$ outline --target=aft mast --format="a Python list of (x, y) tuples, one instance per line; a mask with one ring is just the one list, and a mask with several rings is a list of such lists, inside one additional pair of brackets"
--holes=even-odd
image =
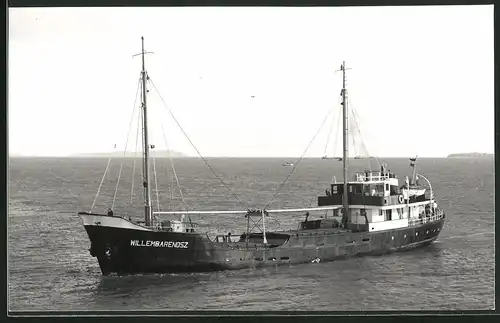
[(152, 226), (151, 200), (150, 196), (149, 173), (149, 150), (148, 135), (147, 120), (148, 122), (147, 113), (147, 89), (146, 85), (147, 73), (145, 67), (145, 60), (144, 56), (146, 53), (144, 49), (144, 37), (141, 37), (142, 43), (142, 49), (141, 53), (142, 61), (142, 69), (141, 73), (142, 83), (142, 101), (143, 123), (143, 181), (145, 205), (145, 226)]
[(343, 112), (343, 169), (343, 211), (342, 222), (344, 227), (348, 226), (347, 225), (348, 217), (348, 210), (349, 206), (348, 201), (348, 174), (347, 176), (348, 170), (348, 119), (347, 100), (346, 79), (345, 70), (346, 72), (345, 64), (344, 60), (340, 69), (343, 74), (342, 102)]

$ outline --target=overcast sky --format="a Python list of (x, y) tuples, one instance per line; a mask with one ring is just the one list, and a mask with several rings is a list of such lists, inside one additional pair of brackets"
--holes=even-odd
[[(443, 156), (456, 152), (494, 152), (494, 96), (493, 5), (485, 6), (274, 8), (9, 8), (9, 149), (11, 154), (63, 156), (78, 153), (112, 151), (114, 143), (123, 150), (132, 113), (140, 70), (140, 59), (131, 57), (140, 51), (140, 37), (145, 36), (146, 50), (156, 53), (147, 57), (147, 69), (152, 80), (193, 142), (204, 156), (300, 156), (330, 110), (337, 118), (342, 80), (340, 73), (335, 73), (344, 59), (351, 69), (346, 76), (350, 100), (358, 115), (362, 136), (370, 154), (384, 157), (409, 156)], [(197, 155), (169, 116), (155, 91), (151, 90), (148, 100), (151, 142), (161, 149), (165, 147), (160, 125), (163, 121), (171, 148), (192, 155)], [(305, 156), (323, 156), (331, 122), (331, 115)], [(137, 121), (134, 122), (128, 150), (134, 150)], [(333, 154), (336, 130), (331, 135), (328, 155)]]

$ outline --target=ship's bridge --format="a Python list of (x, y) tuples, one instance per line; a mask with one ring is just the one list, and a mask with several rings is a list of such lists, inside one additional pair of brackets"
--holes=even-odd
[[(348, 192), (349, 204), (354, 205), (366, 205), (381, 206), (402, 203), (401, 198), (402, 198), (396, 175), (388, 171), (375, 171), (367, 170), (367, 171), (355, 173), (353, 177), (353, 181), (349, 181), (347, 186)], [(326, 196), (320, 196), (318, 199), (318, 206), (335, 205), (342, 205), (343, 188), (343, 182), (336, 182), (331, 184), (331, 189), (326, 191)]]
[(398, 186), (398, 180), (395, 174), (394, 174), (389, 171), (375, 171), (367, 170), (363, 172), (358, 172), (353, 175), (354, 182), (348, 182), (351, 183), (358, 183), (362, 182), (366, 184), (387, 183), (392, 186), (393, 185)]

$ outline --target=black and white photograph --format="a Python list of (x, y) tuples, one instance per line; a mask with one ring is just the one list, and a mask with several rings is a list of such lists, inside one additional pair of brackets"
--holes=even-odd
[(34, 7), (8, 8), (7, 197), (7, 306), (9, 312), (122, 312), (215, 311), (297, 312), (495, 310), (494, 155), (494, 5), (442, 6), (284, 7)]

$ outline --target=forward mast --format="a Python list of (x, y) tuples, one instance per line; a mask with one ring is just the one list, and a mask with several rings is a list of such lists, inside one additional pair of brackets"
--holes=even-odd
[(143, 184), (144, 194), (145, 216), (145, 226), (152, 226), (152, 215), (150, 191), (149, 174), (149, 155), (148, 128), (147, 105), (147, 86), (146, 82), (149, 78), (146, 71), (145, 64), (145, 54), (150, 53), (145, 51), (144, 46), (144, 37), (141, 37), (142, 45), (142, 50), (140, 54), (142, 59), (142, 69), (141, 74), (142, 84), (142, 89), (141, 96), (142, 100), (141, 104), (142, 108), (142, 118), (143, 124), (142, 131), (143, 143), (142, 141), (143, 155)]

